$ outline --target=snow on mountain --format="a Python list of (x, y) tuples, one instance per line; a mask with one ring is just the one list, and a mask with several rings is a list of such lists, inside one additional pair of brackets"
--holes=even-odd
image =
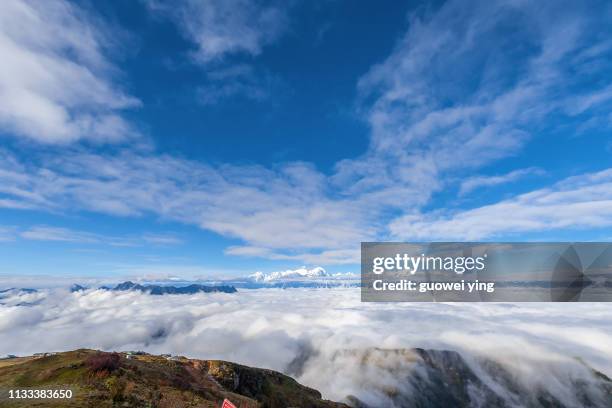
[(328, 274), (324, 268), (320, 267), (316, 267), (309, 269), (304, 266), (298, 269), (273, 272), (269, 273), (257, 272), (249, 276), (249, 278), (256, 282), (264, 282), (262, 283), (273, 282), (282, 280), (301, 279), (306, 279), (326, 277), (331, 277), (332, 275)]

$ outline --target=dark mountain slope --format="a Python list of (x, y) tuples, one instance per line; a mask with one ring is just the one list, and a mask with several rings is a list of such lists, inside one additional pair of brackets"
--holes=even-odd
[[(488, 359), (480, 358), (469, 361), (456, 351), (415, 349), (387, 349), (372, 348), (368, 349), (338, 351), (331, 356), (329, 364), (351, 364), (355, 370), (366, 372), (375, 370), (377, 376), (394, 378), (391, 382), (370, 382), (367, 394), (381, 396), (373, 402), (349, 396), (350, 405), (357, 408), (377, 408), (385, 406), (412, 408), (474, 408), (479, 407), (564, 408), (612, 408), (612, 380), (577, 359), (573, 366), (561, 365), (554, 368), (542, 369), (536, 373), (539, 377), (537, 382), (527, 382), (497, 362)], [(562, 386), (570, 399), (550, 390)], [(308, 364), (308, 358), (302, 358), (303, 363)], [(580, 371), (579, 376), (572, 371)]]

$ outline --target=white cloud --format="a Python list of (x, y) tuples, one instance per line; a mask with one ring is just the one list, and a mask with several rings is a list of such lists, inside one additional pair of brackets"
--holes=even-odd
[(489, 187), (507, 183), (516, 181), (524, 177), (532, 175), (540, 175), (544, 173), (541, 169), (533, 167), (515, 170), (505, 174), (493, 176), (477, 176), (471, 177), (461, 182), (459, 196), (465, 195), (481, 187)]
[(234, 255), (254, 257), (261, 257), (274, 260), (287, 260), (302, 261), (312, 265), (321, 264), (329, 265), (338, 264), (355, 264), (360, 262), (360, 248), (336, 249), (321, 250), (314, 252), (307, 252), (279, 253), (267, 248), (248, 246), (230, 246), (224, 252), (229, 255)]
[[(566, 115), (574, 93), (566, 91), (569, 86), (581, 89), (582, 111), (598, 113), (607, 102), (608, 83), (583, 81), (585, 77), (567, 72), (607, 72), (609, 47), (598, 37), (609, 9), (596, 13), (582, 6), (559, 7), (553, 2), (537, 7), (525, 2), (470, 2), (448, 1), (439, 8), (411, 16), (409, 28), (389, 57), (371, 69), (359, 82), (361, 105), (372, 127), (371, 145), (363, 155), (337, 162), (333, 170), (325, 174), (310, 163), (296, 162), (267, 167), (256, 165), (207, 165), (168, 155), (130, 151), (94, 154), (81, 151), (63, 152), (61, 156), (33, 152), (26, 162), (0, 150), (0, 206), (61, 212), (82, 210), (133, 217), (149, 214), (165, 219), (187, 223), (242, 241), (226, 253), (316, 264), (349, 263), (358, 261), (358, 242), (403, 237), (486, 237), (498, 234), (568, 228), (609, 226), (608, 202), (586, 190), (607, 194), (606, 183), (585, 180), (585, 186), (554, 185), (550, 190), (541, 190), (474, 210), (423, 212), (423, 208), (441, 207), (445, 204), (431, 201), (434, 194), (494, 161), (517, 153), (551, 115)], [(241, 15), (226, 15), (221, 12), (233, 2), (182, 3), (173, 10), (169, 3), (154, 3), (150, 6), (182, 22), (187, 35), (199, 44), (200, 59), (211, 62), (238, 53), (257, 54), (274, 35), (267, 34), (268, 25), (257, 23), (268, 8), (249, 4), (233, 10)], [(242, 75), (245, 66), (209, 71), (214, 80), (224, 81)], [(512, 173), (495, 178), (471, 180), (465, 185), (502, 182), (518, 175)], [(104, 59), (98, 47), (80, 53), (86, 62)], [(555, 206), (543, 202), (555, 192), (564, 196), (563, 202)], [(236, 34), (239, 39), (215, 41)], [(217, 26), (239, 27), (227, 32)], [(550, 25), (550, 16), (563, 23)], [(519, 53), (511, 46), (525, 44)], [(516, 209), (516, 217), (505, 216)]]
[(13, 230), (14, 235), (27, 240), (44, 241), (52, 241), (82, 244), (101, 244), (115, 246), (131, 246), (156, 245), (174, 245), (182, 243), (182, 240), (175, 236), (167, 234), (144, 234), (140, 237), (134, 236), (112, 236), (60, 227), (56, 227), (41, 225), (36, 225), (17, 233), (16, 229)]
[(537, 190), (507, 200), (477, 208), (448, 214), (440, 211), (431, 213), (410, 215), (401, 217), (392, 222), (390, 226), (393, 235), (401, 239), (443, 239), (476, 240), (515, 233), (536, 232), (574, 228), (604, 229), (612, 225), (612, 168), (600, 172), (571, 177), (556, 184), (549, 188)]
[[(427, 203), (430, 196), (463, 175), (499, 159), (514, 155), (542, 128), (552, 114), (567, 114), (567, 106), (575, 101), (576, 94), (568, 89), (580, 89), (582, 99), (601, 108), (607, 102), (608, 84), (591, 82), (584, 76), (571, 74), (589, 69), (603, 77), (610, 67), (608, 47), (601, 47), (587, 57), (577, 58), (576, 54), (604, 43), (598, 29), (606, 30), (605, 17), (611, 10), (604, 6), (599, 16), (590, 8), (577, 4), (571, 7), (561, 7), (555, 2), (539, 3), (537, 7), (527, 2), (481, 1), (474, 2), (448, 1), (435, 10), (420, 10), (411, 15), (409, 28), (388, 58), (373, 67), (359, 82), (362, 104), (372, 129), (370, 149), (364, 156), (339, 162), (336, 179), (353, 181), (355, 191), (367, 191), (378, 200), (405, 209), (404, 198), (417, 194)], [(564, 23), (550, 25), (551, 16)], [(593, 115), (608, 115), (594, 110)]]
[[(20, 354), (85, 347), (118, 350), (142, 349), (155, 353), (171, 353), (206, 359), (221, 359), (288, 372), (304, 384), (320, 390), (325, 398), (344, 400), (349, 393), (376, 406), (394, 406), (388, 399), (390, 387), (409, 398), (416, 355), (409, 354), (386, 354), (383, 350), (418, 347), (456, 350), (462, 352), (480, 378), (494, 385), (497, 381), (487, 375), (486, 367), (480, 366), (478, 357), (486, 357), (510, 371), (527, 391), (546, 390), (562, 401), (574, 401), (575, 381), (593, 382), (592, 375), (574, 356), (608, 375), (612, 375), (612, 339), (609, 329), (612, 310), (607, 303), (537, 304), (510, 304), (360, 303), (358, 289), (308, 290), (242, 290), (237, 294), (205, 294), (173, 296), (152, 296), (134, 292), (122, 293), (92, 290), (73, 294), (62, 291), (4, 299), (11, 304), (39, 299), (39, 304), (27, 307), (0, 305), (0, 354)], [(511, 389), (502, 389), (500, 394), (510, 398)], [(301, 369), (295, 371), (295, 362), (302, 359)]]
[[(252, 256), (322, 265), (356, 263), (359, 259), (359, 242), (382, 238), (411, 239), (478, 239), (523, 232), (584, 228), (599, 229), (612, 225), (612, 190), (609, 170), (568, 178), (546, 189), (536, 190), (501, 202), (470, 210), (404, 214), (392, 220), (387, 231), (383, 211), (385, 206), (372, 201), (368, 194), (330, 197), (330, 181), (310, 166), (303, 164), (292, 164), (272, 170), (261, 167), (225, 166), (218, 168), (167, 156), (145, 156), (126, 152), (115, 156), (76, 153), (72, 155), (64, 154), (61, 161), (42, 155), (39, 162), (32, 155), (28, 166), (8, 159), (9, 167), (0, 167), (0, 193), (24, 206), (55, 211), (94, 211), (121, 216), (155, 215), (162, 218), (196, 225), (223, 235), (240, 239), (248, 244), (227, 248), (226, 254)], [(418, 203), (405, 201), (406, 208), (416, 207)]]
[[(123, 216), (154, 214), (163, 218), (194, 224), (223, 235), (240, 238), (255, 247), (264, 248), (271, 256), (296, 257), (301, 254), (316, 256), (321, 251), (329, 251), (330, 258), (340, 259), (347, 254), (346, 249), (372, 236), (373, 230), (368, 225), (365, 209), (348, 200), (333, 200), (327, 196), (328, 185), (325, 177), (308, 164), (292, 163), (272, 170), (259, 166), (223, 166), (216, 168), (203, 164), (167, 156), (148, 156), (127, 152), (114, 156), (65, 152), (61, 159), (43, 155), (40, 162), (26, 167), (14, 158), (6, 161), (5, 168), (0, 162), (0, 193), (37, 208), (48, 210), (89, 210)], [(287, 249), (298, 251), (293, 253), (282, 252)]]
[(172, 19), (185, 37), (196, 45), (197, 49), (193, 54), (196, 60), (204, 64), (222, 60), (229, 55), (240, 54), (256, 55), (260, 54), (264, 46), (274, 41), (284, 31), (286, 24), (286, 14), (283, 8), (273, 5), (263, 5), (259, 2), (251, 0), (217, 0), (207, 1), (185, 0), (175, 1), (151, 0), (146, 2), (152, 10)]
[(0, 52), (3, 56), (0, 72), (0, 97), (3, 102), (0, 108), (0, 126), (9, 132), (45, 143), (65, 143), (83, 139), (100, 142), (117, 141), (135, 133), (129, 124), (119, 115), (122, 109), (138, 106), (139, 101), (121, 91), (112, 78), (116, 75), (115, 70), (106, 57), (108, 48), (115, 46), (103, 28), (89, 20), (84, 12), (74, 5), (62, 0), (38, 2), (22, 0), (6, 0), (0, 9)]
[(605, 88), (595, 92), (585, 95), (580, 95), (567, 103), (567, 112), (572, 115), (579, 115), (590, 109), (591, 107), (604, 105), (609, 107), (609, 104), (605, 105), (608, 102), (612, 100), (612, 85), (610, 85)]
[(287, 28), (287, 12), (292, 4), (279, 2), (261, 2), (254, 0), (216, 0), (210, 1), (182, 0), (177, 1), (155, 0), (145, 0), (150, 9), (158, 16), (168, 18), (173, 22), (184, 37), (197, 48), (190, 54), (195, 62), (206, 68), (206, 82), (197, 88), (196, 92), (198, 101), (205, 106), (218, 104), (238, 97), (257, 102), (265, 101), (280, 80), (262, 68), (255, 70), (253, 66), (246, 63), (234, 63), (231, 57), (256, 56), (262, 52), (264, 47), (275, 42)]
[(62, 228), (42, 226), (36, 226), (22, 232), (21, 237), (29, 240), (52, 241), (74, 242), (81, 243), (94, 243), (99, 241), (98, 237), (94, 234)]

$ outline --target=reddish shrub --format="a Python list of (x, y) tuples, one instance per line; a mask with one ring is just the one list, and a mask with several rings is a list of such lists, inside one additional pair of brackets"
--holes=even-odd
[(85, 361), (85, 365), (93, 372), (98, 373), (105, 372), (110, 373), (114, 371), (119, 368), (120, 364), (120, 355), (117, 353), (104, 353), (100, 352), (90, 356)]

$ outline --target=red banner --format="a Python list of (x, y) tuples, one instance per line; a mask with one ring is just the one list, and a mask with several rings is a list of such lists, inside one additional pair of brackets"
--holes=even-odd
[(234, 404), (227, 399), (224, 399), (223, 403), (221, 407), (222, 408), (237, 408)]

